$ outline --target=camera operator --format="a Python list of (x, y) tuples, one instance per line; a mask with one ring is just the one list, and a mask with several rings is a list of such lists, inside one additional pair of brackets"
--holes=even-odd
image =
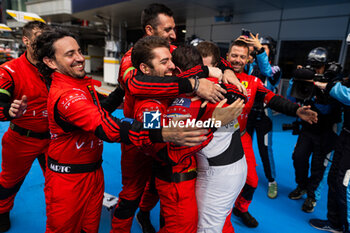
[(327, 220), (312, 219), (308, 222), (315, 228), (322, 230), (326, 230), (334, 232), (349, 232), (348, 210), (347, 197), (347, 191), (349, 183), (350, 159), (350, 87), (349, 83), (347, 79), (347, 83), (333, 82), (327, 83), (315, 82), (315, 85), (343, 104), (344, 118), (343, 127), (338, 140), (333, 157), (332, 163), (328, 177), (328, 201), (327, 205), (328, 211), (327, 216)]
[[(316, 205), (315, 192), (323, 177), (325, 169), (324, 162), (327, 156), (334, 148), (337, 137), (337, 135), (334, 131), (334, 127), (336, 123), (341, 121), (341, 113), (339, 104), (334, 100), (325, 95), (320, 89), (314, 86), (313, 82), (318, 80), (327, 83), (338, 77), (340, 73), (340, 65), (333, 63), (327, 63), (327, 49), (318, 47), (311, 50), (308, 56), (307, 61), (308, 65), (304, 68), (300, 66), (294, 73), (293, 84), (291, 88), (291, 96), (296, 98), (301, 104), (311, 105), (313, 110), (317, 112), (319, 117), (318, 123), (312, 125), (301, 123), (301, 128), (295, 148), (292, 157), (295, 170), (295, 179), (298, 186), (287, 196), (293, 200), (299, 199), (307, 192), (307, 197), (302, 206), (303, 211), (309, 213), (313, 212)], [(309, 176), (309, 160), (312, 153), (310, 178)]]
[[(256, 130), (259, 153), (263, 164), (265, 176), (268, 180), (268, 192), (267, 194), (269, 198), (277, 198), (277, 184), (275, 180), (275, 164), (272, 151), (272, 122), (269, 117), (272, 113), (271, 109), (266, 108), (264, 103), (256, 99), (249, 115), (247, 126), (247, 132), (252, 136)], [(280, 80), (281, 76), (280, 67), (271, 65), (271, 61), (274, 59), (276, 42), (270, 37), (259, 37), (259, 34), (254, 35), (249, 32), (250, 36), (248, 37), (243, 35), (239, 39), (244, 41), (250, 45), (249, 49), (250, 53), (250, 63), (246, 65), (245, 72), (250, 75), (257, 77), (262, 81), (269, 90), (274, 91)]]

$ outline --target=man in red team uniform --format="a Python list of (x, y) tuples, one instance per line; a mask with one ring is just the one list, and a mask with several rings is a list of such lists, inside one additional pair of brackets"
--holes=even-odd
[[(145, 157), (144, 153), (132, 145), (121, 144), (122, 157), (121, 159), (122, 181), (123, 186), (122, 190), (119, 194), (119, 198), (112, 222), (113, 227), (112, 232), (130, 232), (133, 219), (136, 210), (140, 206), (140, 210), (137, 215), (137, 219), (141, 226), (144, 232), (156, 232), (149, 219), (149, 212), (155, 206), (158, 201), (158, 194), (143, 191), (150, 175), (153, 158), (149, 157)], [(131, 55), (133, 48), (131, 48), (122, 59), (119, 72), (118, 82), (125, 90), (124, 116), (133, 118), (135, 97), (152, 98), (156, 96), (164, 98), (174, 98), (181, 93), (191, 92), (194, 85), (194, 79), (167, 79), (155, 80), (153, 87), (149, 86), (146, 89), (143, 83), (143, 75), (134, 68), (131, 61)], [(177, 47), (170, 44), (176, 39), (175, 28), (175, 24), (172, 11), (164, 5), (155, 3), (150, 5), (142, 11), (141, 20), (142, 27), (146, 36), (158, 36), (167, 40), (170, 46), (170, 53)], [(224, 90), (214, 85), (206, 80), (201, 80), (197, 92), (197, 94), (211, 101), (218, 101), (222, 96), (219, 91), (224, 92)], [(153, 88), (153, 91), (158, 91), (157, 96), (150, 93), (149, 88)], [(191, 77), (195, 77), (198, 73), (193, 73)], [(159, 85), (160, 81), (164, 85)]]
[[(161, 228), (159, 232), (196, 232), (197, 212), (194, 188), (196, 173), (196, 162), (193, 155), (209, 142), (209, 140), (199, 146), (187, 148), (183, 147), (176, 147), (172, 145), (156, 145), (146, 152), (144, 150), (144, 157), (151, 155), (156, 158), (155, 167), (155, 185), (160, 198), (161, 208)], [(175, 67), (171, 60), (168, 42), (162, 38), (150, 36), (142, 39), (137, 42), (132, 53), (132, 61), (139, 71), (148, 76), (162, 76), (171, 75)], [(164, 117), (170, 99), (158, 98), (146, 99), (136, 98), (134, 102), (134, 117), (139, 120), (143, 120), (144, 112), (154, 111), (158, 111), (161, 117)], [(200, 77), (204, 71), (200, 72), (202, 66), (197, 66), (190, 70), (192, 72), (183, 72), (181, 77), (185, 77), (189, 73), (195, 73)], [(232, 118), (232, 110), (228, 108), (226, 112), (221, 114), (217, 120), (221, 120), (222, 116)]]
[[(50, 136), (48, 126), (46, 104), (48, 92), (46, 84), (41, 77), (35, 65), (37, 61), (34, 59), (32, 45), (35, 38), (44, 30), (48, 28), (46, 24), (35, 21), (24, 24), (22, 40), (26, 48), (26, 52), (18, 58), (4, 64), (0, 66), (0, 121), (10, 121), (10, 127), (4, 135), (2, 139), (2, 171), (0, 174), (0, 232), (6, 232), (10, 227), (9, 213), (13, 206), (15, 197), (21, 186), (35, 159), (38, 158), (44, 173), (45, 163), (45, 157), (44, 155), (47, 151)], [(24, 107), (27, 100), (28, 102), (28, 107), (25, 112), (18, 108)]]
[(264, 102), (267, 106), (276, 111), (292, 116), (297, 116), (311, 124), (317, 121), (317, 113), (311, 110), (310, 111), (310, 106), (306, 106), (300, 107), (296, 104), (291, 102), (284, 98), (275, 94), (271, 91), (264, 87), (263, 83), (258, 78), (244, 73), (243, 70), (247, 62), (249, 53), (249, 49), (246, 43), (237, 39), (231, 46), (228, 53), (228, 60), (236, 73), (237, 77), (246, 88), (248, 95), (248, 102), (246, 103), (242, 113), (238, 120), (240, 124), (240, 129), (243, 134), (242, 138), (242, 142), (248, 166), (248, 171), (246, 183), (236, 201), (233, 212), (236, 216), (240, 217), (247, 227), (257, 227), (258, 223), (254, 217), (248, 212), (248, 208), (252, 200), (253, 195), (258, 183), (258, 177), (256, 171), (256, 163), (252, 145), (251, 136), (247, 133), (243, 133), (245, 132), (248, 116), (255, 99), (259, 99)]
[[(48, 154), (48, 169), (45, 175), (45, 190), (47, 221), (46, 232), (98, 232), (104, 188), (103, 172), (101, 166), (102, 140), (131, 143), (140, 147), (149, 146), (154, 142), (172, 141), (178, 143), (171, 129), (167, 129), (148, 131), (142, 130), (142, 124), (132, 119), (126, 119), (120, 120), (113, 117), (102, 108), (93, 85), (92, 79), (85, 76), (84, 66), (85, 62), (78, 44), (72, 34), (64, 30), (56, 29), (57, 30), (44, 33), (38, 38), (35, 44), (35, 52), (38, 62), (39, 71), (47, 77), (51, 74), (52, 82), (47, 104), (50, 131), (52, 136)], [(188, 145), (201, 143), (206, 137), (197, 137), (189, 140), (183, 144)], [(189, 134), (196, 135), (205, 134), (206, 130), (197, 130), (194, 134), (182, 131), (182, 137)]]
[[(208, 232), (221, 232), (230, 233), (234, 232), (231, 221), (225, 221), (227, 216), (231, 213), (232, 207), (245, 182), (247, 171), (247, 167), (240, 136), (239, 125), (237, 119), (227, 124), (223, 124), (214, 132), (212, 141), (204, 148), (196, 154), (197, 169), (196, 192), (196, 197), (198, 208), (198, 225), (197, 233)], [(190, 115), (191, 119), (205, 121), (212, 118), (212, 114), (216, 104), (208, 103), (205, 107), (201, 108), (202, 100), (195, 100), (190, 96), (182, 95), (176, 98), (167, 110), (168, 116), (177, 115)], [(179, 46), (173, 53), (173, 61), (179, 71), (189, 69), (199, 64), (203, 64), (201, 54), (196, 48), (189, 46)], [(219, 84), (227, 90), (226, 98), (228, 103), (232, 103), (238, 99), (243, 99), (235, 103), (237, 111), (230, 115), (235, 119), (241, 114), (246, 96), (238, 91), (237, 87), (231, 84)], [(216, 65), (220, 59), (219, 48), (210, 42), (209, 49), (204, 49), (213, 55), (216, 51), (215, 61), (205, 65)], [(202, 42), (196, 47), (198, 48), (204, 42)], [(214, 53), (211, 49), (214, 45)], [(214, 82), (218, 80), (210, 78)], [(223, 107), (228, 106), (226, 103)]]

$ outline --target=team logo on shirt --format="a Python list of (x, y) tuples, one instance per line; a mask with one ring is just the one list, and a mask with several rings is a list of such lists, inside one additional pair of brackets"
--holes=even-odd
[(246, 81), (242, 81), (242, 83), (245, 87), (246, 89), (248, 86), (248, 82)]
[(172, 102), (171, 106), (180, 106), (190, 108), (191, 103), (191, 99), (187, 98), (177, 98)]
[(161, 113), (160, 114), (159, 110), (156, 111), (144, 112), (144, 116), (143, 117), (144, 121), (143, 126), (145, 129), (160, 129), (161, 127), (161, 117), (160, 119)]

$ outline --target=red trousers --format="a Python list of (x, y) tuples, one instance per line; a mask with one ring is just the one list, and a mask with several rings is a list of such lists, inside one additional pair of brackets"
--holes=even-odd
[(223, 227), (222, 233), (233, 233), (235, 232), (231, 221), (232, 209), (230, 213), (227, 217), (225, 221), (225, 223)]
[(104, 188), (104, 178), (102, 168), (100, 168), (93, 172), (74, 174), (63, 174), (54, 172), (48, 169), (46, 172), (45, 181), (45, 186), (46, 212), (47, 216), (46, 233), (79, 233), (83, 232), (90, 233), (96, 233), (98, 232), (103, 200)]
[(10, 211), (12, 208), (14, 203), (14, 199), (24, 180), (31, 167), (34, 160), (40, 156), (44, 159), (44, 154), (48, 151), (49, 139), (38, 139), (30, 137), (22, 136), (15, 132), (11, 128), (3, 135), (2, 142), (2, 170), (0, 174), (0, 213), (4, 213)]
[(122, 144), (121, 146), (122, 150), (121, 162), (122, 180), (122, 190), (119, 194), (119, 198), (112, 221), (112, 228), (111, 233), (129, 233), (131, 229), (133, 219), (138, 206), (143, 211), (151, 211), (157, 203), (159, 199), (157, 193), (152, 191), (150, 185), (152, 169), (153, 158), (144, 154), (138, 149), (136, 147)]
[(198, 213), (197, 209), (197, 205), (195, 193), (195, 186), (196, 178), (188, 181), (183, 181), (178, 183), (168, 182), (156, 178), (156, 187), (159, 195), (160, 203), (160, 213), (161, 217), (164, 221), (162, 225), (162, 221), (159, 232), (160, 233), (196, 233), (197, 229)]
[(241, 138), (244, 151), (247, 163), (247, 169), (248, 167), (246, 183), (243, 188), (235, 203), (235, 207), (241, 211), (242, 212), (247, 212), (250, 204), (252, 200), (254, 192), (257, 187), (258, 183), (258, 176), (256, 170), (256, 162), (254, 153), (253, 149), (251, 136), (247, 133), (245, 133)]

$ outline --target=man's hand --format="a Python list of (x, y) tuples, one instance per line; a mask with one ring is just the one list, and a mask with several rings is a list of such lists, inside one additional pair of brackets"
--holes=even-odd
[(216, 67), (208, 67), (209, 73), (209, 77), (213, 77), (218, 79), (219, 83), (222, 79), (223, 75), (221, 69), (220, 69)]
[[(204, 142), (207, 138), (205, 135), (209, 132), (208, 131), (207, 129), (194, 128), (190, 127), (173, 127), (170, 125), (166, 128), (162, 128), (162, 132), (163, 140), (166, 142), (170, 142), (179, 145), (184, 146), (188, 146), (190, 147), (199, 145)], [(172, 122), (179, 121), (186, 121), (186, 118), (172, 118)]]
[(13, 101), (9, 110), (9, 115), (14, 118), (18, 118), (22, 116), (24, 113), (27, 107), (27, 97), (24, 95), (23, 95), (21, 100), (15, 100)]
[(223, 126), (226, 125), (236, 119), (242, 112), (244, 105), (244, 101), (241, 99), (239, 99), (234, 102), (230, 105), (224, 108), (222, 107), (227, 101), (227, 99), (224, 99), (219, 103), (213, 112), (212, 117), (215, 121), (221, 121), (221, 125)]
[(252, 46), (258, 50), (259, 50), (263, 47), (262, 46), (259, 40), (259, 34), (258, 32), (255, 36), (251, 33), (250, 32), (250, 37), (249, 37), (242, 35), (238, 38), (238, 40), (242, 40), (243, 41), (251, 46)]
[(224, 96), (221, 94), (226, 94), (226, 90), (210, 81), (206, 79), (198, 79), (199, 83), (199, 86), (197, 92), (196, 90), (196, 94), (200, 97), (205, 99), (213, 103), (219, 102), (220, 100), (224, 99)]
[(311, 106), (302, 106), (304, 107), (299, 107), (296, 113), (297, 116), (303, 120), (309, 123), (310, 124), (317, 123), (317, 113), (315, 111), (311, 110)]
[(232, 70), (228, 69), (227, 68), (224, 72), (222, 81), (225, 83), (232, 84), (236, 86), (240, 92), (241, 92), (245, 95), (247, 95), (247, 92), (245, 86), (241, 83), (240, 82)]
[(248, 43), (254, 46), (254, 49), (255, 47), (258, 51), (259, 50), (263, 47), (262, 46), (259, 40), (259, 33), (258, 33), (254, 36), (251, 32), (250, 35), (251, 38), (247, 38)]
[(326, 88), (327, 84), (328, 83), (320, 82), (316, 81), (317, 82), (313, 82), (315, 83), (313, 84), (322, 90), (324, 90)]

